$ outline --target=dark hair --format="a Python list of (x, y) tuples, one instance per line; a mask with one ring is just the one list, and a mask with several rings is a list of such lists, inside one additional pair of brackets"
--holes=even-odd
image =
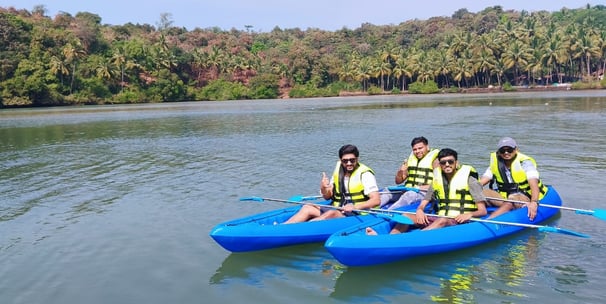
[(425, 137), (421, 136), (420, 137), (416, 137), (412, 139), (411, 143), (411, 147), (419, 143), (424, 143), (422, 144), (428, 145), (428, 141)]
[(357, 147), (353, 145), (349, 144), (342, 146), (339, 150), (339, 158), (346, 154), (353, 154), (356, 156), (354, 157), (359, 157), (359, 152)]
[(439, 159), (441, 159), (448, 156), (454, 156), (454, 159), (457, 160), (458, 155), (456, 151), (452, 149), (448, 148), (444, 148), (440, 150), (437, 157)]

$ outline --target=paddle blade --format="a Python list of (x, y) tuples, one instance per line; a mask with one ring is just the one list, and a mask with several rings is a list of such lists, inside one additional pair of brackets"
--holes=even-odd
[(293, 196), (288, 199), (288, 201), (295, 202), (300, 202), (304, 200), (304, 197), (300, 195), (296, 195), (298, 196)]
[(589, 215), (593, 215), (593, 216), (603, 220), (606, 220), (606, 210), (601, 209), (591, 210), (580, 209), (576, 209), (575, 212), (576, 214)]
[(548, 226), (542, 226), (538, 228), (539, 231), (546, 232), (550, 232), (563, 234), (580, 237), (586, 238), (590, 238), (589, 237), (588, 235), (577, 232), (571, 230), (559, 228)]
[(408, 191), (419, 192), (419, 189), (415, 188), (408, 187), (404, 186), (390, 186), (386, 188), (390, 191)]
[(297, 196), (290, 197), (288, 200), (292, 202), (298, 202), (307, 201), (316, 200), (320, 198), (320, 196), (309, 196), (295, 195)]
[(593, 215), (594, 216), (602, 220), (606, 220), (606, 210), (602, 209), (595, 209)]
[(263, 202), (264, 200), (263, 198), (259, 197), (244, 197), (239, 199), (241, 201), (250, 201)]

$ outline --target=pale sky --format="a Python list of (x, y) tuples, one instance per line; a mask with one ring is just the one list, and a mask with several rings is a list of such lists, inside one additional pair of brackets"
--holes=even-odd
[(370, 23), (376, 25), (395, 25), (408, 20), (417, 19), (424, 20), (436, 16), (449, 16), (462, 7), (471, 12), (476, 13), (488, 7), (499, 5), (505, 10), (525, 10), (529, 12), (544, 10), (551, 12), (558, 11), (564, 7), (571, 9), (600, 4), (604, 5), (603, 1), (585, 0), (551, 0), (547, 1), (525, 0), (503, 0), (499, 1), (465, 0), (456, 1), (448, 0), (424, 0), (420, 1), (406, 0), (307, 0), (300, 1), (280, 0), (153, 0), (142, 1), (137, 0), (0, 0), (0, 7), (32, 10), (35, 5), (44, 5), (47, 10), (46, 15), (52, 17), (61, 11), (74, 15), (79, 12), (87, 12), (100, 15), (103, 24), (122, 25), (128, 23), (157, 25), (162, 13), (171, 13), (173, 25), (191, 30), (197, 27), (202, 28), (218, 27), (227, 30), (233, 29), (244, 30), (246, 25), (252, 25), (251, 31), (269, 32), (277, 26), (283, 29), (298, 28), (302, 30), (313, 28), (334, 31), (346, 27), (350, 29), (358, 28), (362, 23)]

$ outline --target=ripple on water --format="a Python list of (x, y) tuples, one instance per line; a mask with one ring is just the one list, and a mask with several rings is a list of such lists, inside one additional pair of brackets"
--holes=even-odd
[(556, 298), (561, 302), (598, 303), (603, 280), (604, 221), (565, 210), (551, 224), (592, 235), (591, 240), (529, 231), (473, 249), (373, 267), (347, 268), (335, 261), (318, 243), (251, 254), (229, 254), (211, 240), (207, 232), (220, 221), (286, 206), (280, 203), (239, 202), (238, 197), (251, 196), (286, 198), (293, 194), (316, 195), (321, 172), (331, 173), (337, 159), (337, 148), (351, 142), (360, 148), (362, 162), (373, 167), (381, 184), (391, 184), (396, 166), (408, 155), (411, 138), (420, 135), (427, 136), (434, 147), (454, 147), (463, 161), (483, 170), (499, 136), (514, 136), (524, 152), (536, 158), (544, 181), (555, 186), (568, 207), (601, 208), (603, 194), (598, 181), (606, 172), (602, 150), (606, 143), (604, 105), (547, 96), (547, 101), (498, 95), (465, 97), (453, 102), (451, 97), (392, 97), (215, 103), (186, 103), (175, 105), (124, 106), (74, 110), (62, 109), (28, 115), (20, 115), (0, 120), (0, 196), (0, 284), (3, 298), (15, 299), (15, 303), (70, 303), (143, 302), (147, 303), (222, 302), (425, 302), (432, 301), (489, 303), (496, 302), (522, 303)]

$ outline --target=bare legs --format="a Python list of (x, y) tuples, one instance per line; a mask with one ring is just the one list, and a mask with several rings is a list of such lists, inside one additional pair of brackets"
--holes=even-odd
[(322, 214), (319, 207), (311, 205), (303, 205), (300, 210), (296, 213), (283, 224), (286, 224), (304, 222), (309, 220), (310, 219), (318, 217)]
[[(429, 216), (432, 218), (427, 226), (423, 227), (424, 226), (418, 226), (423, 228), (421, 230), (431, 230), (440, 228), (448, 226), (456, 225), (458, 223), (454, 219), (450, 218), (436, 218)], [(398, 223), (391, 229), (390, 234), (395, 234), (404, 233), (408, 231), (410, 225), (402, 224)], [(372, 227), (367, 227), (365, 231), (367, 235), (376, 235), (378, 234)], [(416, 223), (416, 215), (405, 215), (411, 218)]]
[[(408, 230), (409, 225), (401, 224), (398, 223), (391, 229), (390, 234), (397, 234), (405, 232)], [(378, 234), (373, 228), (369, 227), (367, 227), (365, 231), (367, 235), (378, 235)]]
[(289, 219), (283, 223), (285, 224), (296, 223), (310, 221), (315, 221), (328, 219), (342, 217), (345, 215), (339, 210), (334, 209), (323, 212), (320, 209), (320, 207), (312, 205), (303, 205), (300, 210)]
[[(519, 208), (523, 206), (523, 204), (516, 204), (511, 202), (489, 199), (489, 206), (494, 206), (499, 208), (490, 214), (489, 219), (494, 218), (511, 210)], [(528, 197), (522, 194), (510, 194), (507, 199), (510, 200), (515, 200), (528, 202), (530, 201)], [(483, 192), (486, 197), (500, 198), (502, 196), (495, 191), (491, 189), (484, 189)]]

